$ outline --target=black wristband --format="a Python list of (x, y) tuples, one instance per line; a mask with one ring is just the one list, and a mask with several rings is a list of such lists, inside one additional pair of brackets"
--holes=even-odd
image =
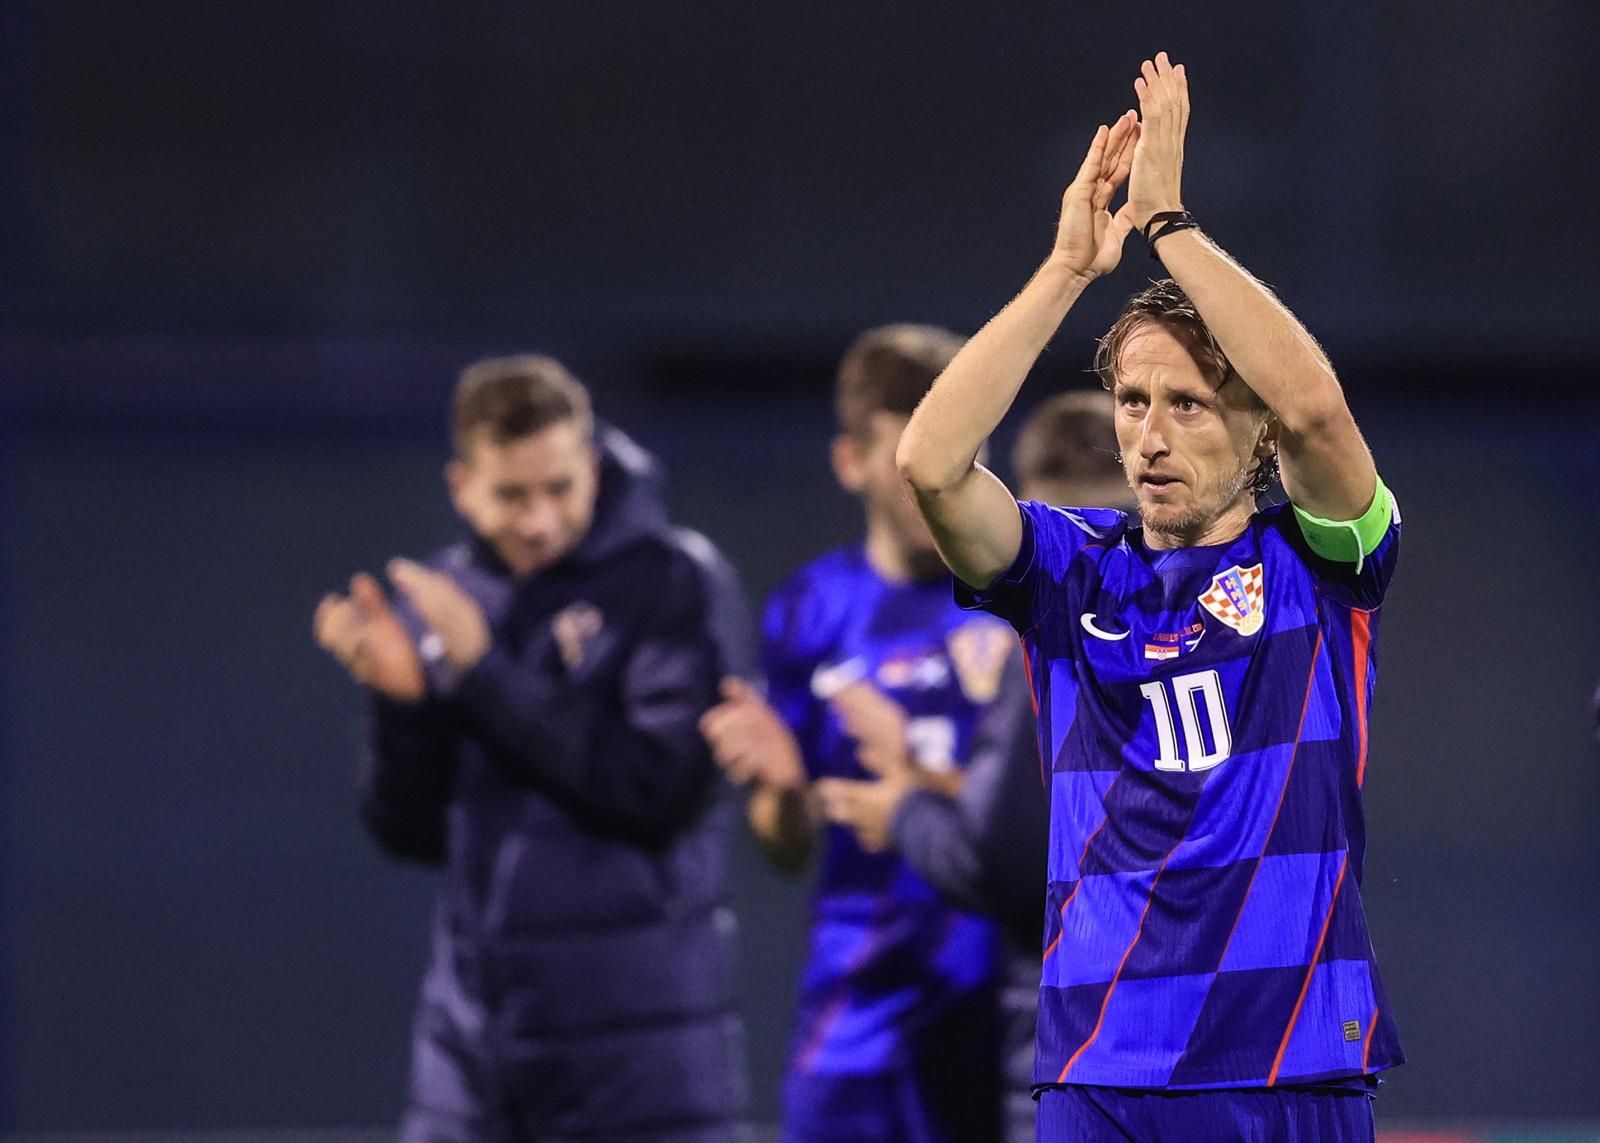
[[(1156, 244), (1161, 238), (1178, 231), (1198, 228), (1199, 224), (1188, 211), (1160, 211), (1152, 215), (1145, 225), (1142, 232), (1150, 249), (1152, 259), (1158, 258)], [(1152, 231), (1159, 223), (1159, 228)]]

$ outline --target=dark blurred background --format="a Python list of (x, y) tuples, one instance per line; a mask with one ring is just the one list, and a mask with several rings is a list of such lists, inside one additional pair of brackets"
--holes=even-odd
[[(601, 410), (670, 462), (678, 518), (711, 534), (740, 566), (754, 600), (810, 555), (855, 536), (860, 520), (825, 465), (832, 363), (858, 329), (887, 320), (936, 321), (970, 333), (1007, 300), (1049, 249), (1059, 196), (1095, 126), (1128, 107), (1137, 60), (1161, 47), (1188, 64), (1195, 104), (1184, 199), (1218, 240), (1281, 293), (1329, 348), (1407, 521), (1406, 554), (1387, 614), (1369, 785), (1368, 911), (1409, 1056), (1379, 1099), (1380, 1123), (1599, 1120), (1600, 779), (1586, 704), (1600, 673), (1597, 254), (1592, 62), (1600, 5), (1575, 0), (1199, 5), (502, 2), (3, 0), (0, 25), (0, 1127), (59, 1131), (384, 1126), (398, 1113), (433, 878), (385, 863), (355, 820), (356, 694), (310, 641), (311, 607), (354, 570), (435, 547), (455, 534), (439, 476), (453, 373), (475, 355), (521, 348), (556, 353), (590, 382)], [(743, 986), (759, 1115), (771, 1119), (804, 923), (804, 888), (766, 872), (740, 839)], [(1083, 299), (1023, 400), (1084, 383), (1093, 337), (1155, 268), (1135, 239), (1117, 276)]]

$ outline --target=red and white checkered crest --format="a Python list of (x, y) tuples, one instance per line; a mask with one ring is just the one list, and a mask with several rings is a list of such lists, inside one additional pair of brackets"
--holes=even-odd
[(1209, 613), (1244, 636), (1252, 636), (1260, 630), (1264, 623), (1264, 584), (1263, 567), (1259, 563), (1247, 568), (1235, 566), (1214, 576), (1210, 587), (1199, 596), (1199, 601)]

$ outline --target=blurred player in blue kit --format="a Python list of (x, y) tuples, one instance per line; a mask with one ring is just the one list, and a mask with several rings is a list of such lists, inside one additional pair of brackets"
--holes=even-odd
[[(916, 780), (911, 762), (903, 755), (886, 759), (876, 780), (824, 779), (816, 784), (827, 818), (853, 829), (865, 848), (897, 851), (921, 876), (957, 904), (995, 918), (1003, 927), (1010, 954), (1001, 1004), (1005, 1021), (1006, 1139), (1011, 1143), (1034, 1143), (1037, 1111), (1032, 1091), (1040, 968), (1040, 919), (1043, 913), (1048, 849), (1048, 785), (1042, 783), (1041, 756), (1025, 658), (1014, 654), (1007, 661), (998, 695), (977, 726), (959, 790), (953, 793)], [(1021, 497), (1049, 503), (1107, 507), (1132, 506), (1132, 496), (1118, 458), (1112, 397), (1100, 389), (1057, 394), (1031, 413), (1020, 430), (1012, 454), (1012, 467)]]
[(840, 366), (835, 399), (841, 430), (831, 449), (836, 477), (864, 503), (865, 541), (828, 553), (805, 567), (771, 594), (764, 619), (765, 698), (736, 679), (724, 683), (724, 701), (701, 721), (716, 758), (735, 782), (749, 787), (748, 818), (763, 847), (782, 868), (799, 869), (823, 829), (808, 961), (802, 976), (784, 1096), (783, 1139), (794, 1142), (991, 1143), (1000, 1135), (999, 1024), (995, 1000), (1004, 957), (995, 924), (951, 905), (895, 854), (867, 851), (848, 828), (823, 825), (811, 782), (827, 777), (865, 779), (890, 756), (908, 752), (920, 781), (955, 789), (978, 716), (995, 695), (1007, 658), (1016, 655), (1016, 636), (1000, 621), (955, 607), (948, 574), (894, 464), (895, 448), (908, 417), (961, 345), (952, 333), (924, 326), (891, 326), (867, 332), (849, 349)]
[[(1143, 63), (1135, 88), (1140, 108), (1099, 131), (1064, 199), (1055, 247), (1022, 292), (962, 349), (909, 422), (896, 457), (968, 606), (1005, 617), (1024, 638), (1052, 790), (1047, 907), (1035, 1072), (1041, 1140), (1371, 1140), (1377, 1073), (1404, 1061), (1360, 903), (1365, 831), (1362, 809), (1380, 608), (1399, 553), (1400, 519), (1321, 348), (1273, 294), (1218, 248), (1182, 208), (1181, 179), (1189, 106), (1187, 75), (1163, 54)], [(1137, 227), (1172, 277), (1135, 296), (1104, 340), (1097, 363), (1115, 398), (1117, 436), (1139, 514), (1018, 502), (979, 462), (979, 452), (1080, 293), (1118, 265), (1125, 237)], [(1256, 510), (1277, 463), (1290, 503)], [(1113, 215), (1110, 199), (1125, 181), (1128, 201)]]

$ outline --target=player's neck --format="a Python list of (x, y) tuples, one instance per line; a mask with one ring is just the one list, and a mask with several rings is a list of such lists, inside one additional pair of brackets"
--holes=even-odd
[(944, 571), (942, 563), (935, 566), (930, 561), (919, 561), (907, 553), (885, 526), (875, 525), (869, 521), (864, 547), (867, 563), (878, 576), (889, 583), (896, 585), (930, 581)]
[(1167, 550), (1186, 547), (1203, 547), (1229, 543), (1244, 533), (1255, 510), (1254, 496), (1246, 496), (1214, 519), (1195, 528), (1175, 531), (1159, 531), (1145, 524), (1145, 545), (1152, 550)]

